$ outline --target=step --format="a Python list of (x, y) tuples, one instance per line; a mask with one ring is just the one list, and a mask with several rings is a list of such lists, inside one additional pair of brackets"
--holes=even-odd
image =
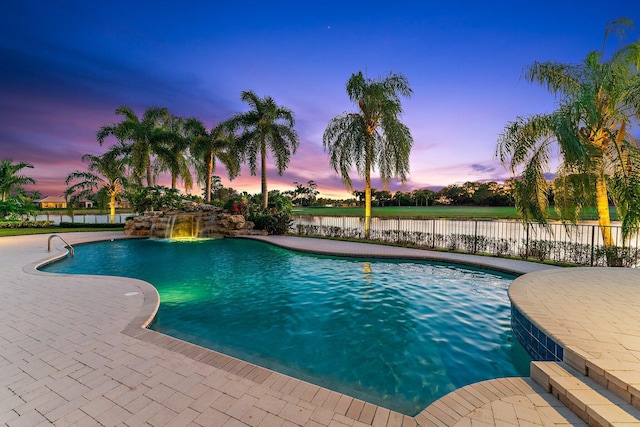
[(623, 361), (613, 358), (595, 359), (586, 354), (582, 354), (570, 348), (566, 348), (564, 352), (564, 362), (582, 374), (592, 379), (627, 402), (640, 409), (640, 362), (635, 361)]
[(629, 426), (635, 426), (640, 427), (640, 411), (628, 402), (619, 397), (602, 385), (580, 373), (562, 362), (531, 362), (531, 378), (559, 400), (590, 425), (596, 427)]

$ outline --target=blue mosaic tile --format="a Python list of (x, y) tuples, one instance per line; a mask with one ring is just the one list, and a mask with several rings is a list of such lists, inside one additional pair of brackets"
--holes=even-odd
[(511, 321), (511, 325), (514, 335), (518, 341), (528, 353), (535, 361), (563, 361), (563, 348), (556, 343), (548, 336), (520, 312), (516, 307), (512, 305), (511, 310), (512, 316)]

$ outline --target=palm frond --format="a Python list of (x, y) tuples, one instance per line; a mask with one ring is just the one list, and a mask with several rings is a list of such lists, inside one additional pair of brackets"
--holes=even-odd
[(530, 66), (526, 68), (523, 75), (526, 81), (533, 83), (537, 83), (544, 87), (550, 92), (554, 94), (558, 93), (565, 94), (569, 94), (576, 93), (579, 89), (581, 85), (579, 78), (581, 71), (581, 67), (551, 61), (547, 62), (535, 62)]
[[(515, 175), (520, 174), (515, 191), (516, 205), (524, 218), (543, 219), (547, 190), (543, 172), (547, 168), (550, 146), (556, 143), (562, 162), (556, 172), (557, 178), (553, 184), (557, 209), (564, 220), (575, 221), (581, 208), (591, 205), (598, 206), (604, 243), (612, 245), (608, 225), (609, 219), (607, 205), (609, 192), (618, 210), (626, 235), (640, 226), (640, 215), (638, 207), (640, 163), (636, 161), (638, 146), (632, 132), (632, 124), (637, 124), (640, 117), (640, 44), (636, 42), (623, 47), (614, 53), (608, 61), (604, 57), (604, 50), (588, 52), (582, 63), (576, 65), (553, 62), (536, 62), (525, 70), (524, 76), (527, 81), (540, 84), (561, 97), (556, 110), (550, 114), (519, 118), (507, 124), (499, 137), (495, 155)], [(623, 18), (613, 22), (606, 28), (604, 42), (612, 34), (624, 37), (624, 30), (632, 21)], [(608, 175), (608, 185), (603, 185)]]
[(385, 187), (393, 176), (405, 181), (409, 172), (409, 156), (413, 141), (410, 131), (398, 118), (402, 113), (401, 97), (409, 98), (413, 93), (405, 75), (390, 73), (386, 78), (370, 79), (359, 72), (352, 75), (346, 86), (347, 95), (359, 108), (359, 113), (345, 113), (331, 119), (323, 135), (323, 146), (329, 153), (330, 166), (337, 172), (348, 189), (352, 189), (352, 181), (349, 175), (353, 167), (362, 178), (370, 177), (370, 172), (378, 168), (381, 179)]

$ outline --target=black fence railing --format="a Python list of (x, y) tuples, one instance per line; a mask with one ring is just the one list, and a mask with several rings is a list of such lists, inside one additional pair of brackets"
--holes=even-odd
[[(609, 226), (614, 242), (614, 246), (608, 247), (604, 245), (600, 229), (597, 224), (579, 224), (575, 225), (526, 223), (513, 221), (391, 218), (376, 217), (371, 219), (370, 240), (420, 247), (427, 249), (439, 249), (477, 254), (486, 254), (502, 257), (507, 256), (542, 261), (546, 260), (591, 266), (613, 266), (636, 267), (640, 260), (640, 234), (636, 234), (623, 241), (621, 226)], [(299, 215), (294, 217), (290, 233), (306, 236), (319, 236), (341, 238), (364, 239), (364, 217), (330, 216), (313, 216)]]

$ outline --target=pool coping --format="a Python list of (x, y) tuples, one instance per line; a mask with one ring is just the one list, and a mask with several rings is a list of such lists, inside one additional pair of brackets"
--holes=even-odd
[[(148, 283), (132, 279), (122, 278), (123, 281), (133, 281), (143, 292), (142, 305), (137, 309), (137, 313), (126, 325), (120, 333), (225, 372), (239, 384), (252, 384), (272, 390), (280, 395), (280, 401), (291, 404), (294, 400), (300, 409), (312, 410), (314, 415), (299, 423), (299, 415), (269, 412), (268, 416), (274, 415), (278, 421), (277, 425), (288, 422), (299, 425), (455, 425), (470, 420), (469, 416), (486, 405), (516, 396), (529, 398), (527, 405), (537, 404), (536, 408), (550, 408), (559, 413), (564, 413), (561, 404), (548, 400), (543, 391), (528, 379), (516, 378), (492, 380), (468, 386), (451, 393), (431, 405), (415, 417), (406, 416), (287, 376), (150, 330), (145, 328), (155, 315), (159, 302), (157, 291)], [(343, 242), (287, 236), (252, 237), (252, 238), (296, 250), (306, 249), (306, 251), (333, 255), (421, 259), (452, 262), (494, 269), (499, 265), (499, 270), (519, 274), (535, 271), (554, 270), (552, 266), (510, 260), (427, 251), (372, 244)], [(32, 275), (47, 275), (34, 269), (51, 258), (29, 263), (22, 268), (23, 272)], [(86, 233), (85, 237), (76, 234), (80, 241), (104, 240), (99, 233)], [(122, 233), (113, 233), (106, 238), (126, 238)], [(457, 398), (469, 393), (472, 397), (463, 402)], [(52, 257), (66, 256), (63, 249)], [(564, 421), (572, 420), (570, 414), (565, 414)], [(342, 251), (335, 250), (335, 246), (343, 246)], [(345, 248), (351, 248), (349, 254), (344, 254)], [(580, 424), (574, 418), (572, 424)], [(481, 261), (489, 261), (489, 265)]]

